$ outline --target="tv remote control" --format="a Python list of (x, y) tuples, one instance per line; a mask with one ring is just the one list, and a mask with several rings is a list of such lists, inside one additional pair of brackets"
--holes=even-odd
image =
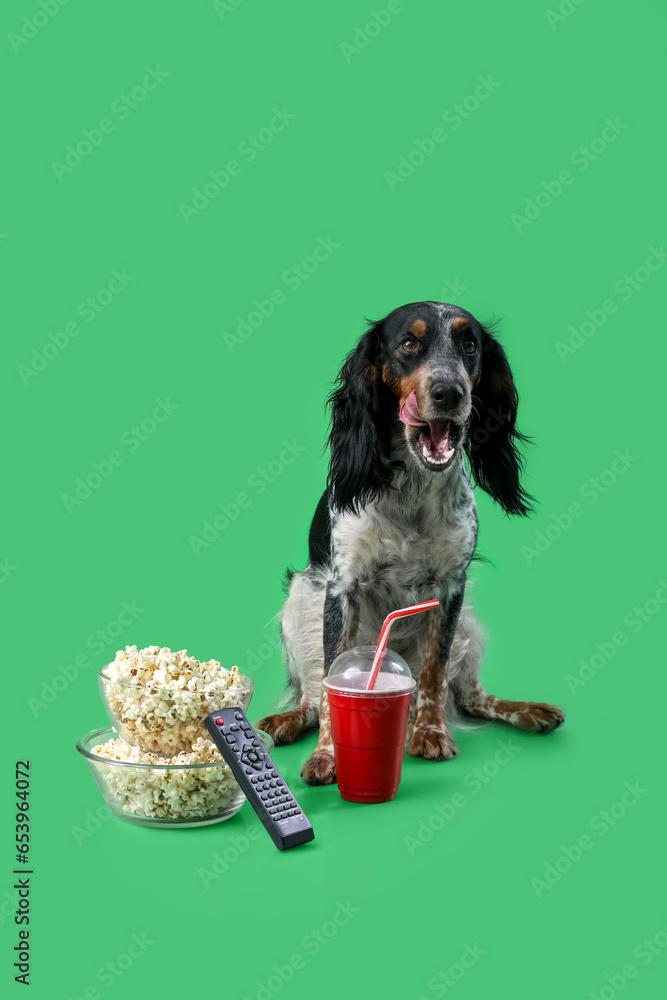
[(304, 844), (314, 839), (314, 833), (312, 827), (262, 743), (258, 735), (239, 707), (229, 707), (210, 714), (205, 721), (212, 738), (246, 796), (278, 849), (285, 850)]

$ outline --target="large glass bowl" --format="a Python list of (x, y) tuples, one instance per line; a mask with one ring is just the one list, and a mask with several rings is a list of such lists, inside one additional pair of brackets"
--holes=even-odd
[[(229, 819), (239, 811), (246, 797), (225, 762), (177, 765), (142, 763), (109, 760), (94, 754), (92, 748), (118, 737), (118, 733), (108, 727), (91, 731), (77, 743), (77, 750), (85, 759), (109, 807), (115, 815), (124, 820), (138, 825), (154, 827), (192, 827), (212, 824)], [(256, 730), (265, 749), (270, 753), (274, 746), (273, 740), (264, 731)]]
[(191, 751), (193, 742), (200, 737), (209, 738), (203, 720), (212, 712), (231, 706), (240, 706), (245, 712), (250, 702), (254, 687), (254, 680), (246, 675), (236, 674), (241, 687), (222, 687), (217, 691), (213, 685), (203, 692), (128, 683), (109, 676), (104, 666), (98, 673), (100, 692), (109, 720), (123, 740), (149, 751), (172, 756), (181, 750)]

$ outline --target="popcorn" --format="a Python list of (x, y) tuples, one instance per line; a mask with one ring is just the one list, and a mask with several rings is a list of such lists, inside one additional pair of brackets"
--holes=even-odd
[(90, 752), (102, 758), (113, 760), (119, 760), (130, 763), (169, 765), (178, 765), (216, 763), (224, 761), (214, 743), (209, 740), (198, 738), (194, 743), (190, 752), (183, 750), (171, 758), (167, 758), (163, 755), (152, 752), (147, 752), (136, 746), (127, 743), (119, 739), (111, 739), (106, 744), (94, 746)]
[(208, 735), (202, 720), (212, 711), (233, 705), (246, 707), (249, 699), (248, 680), (239, 673), (235, 665), (228, 671), (215, 660), (201, 662), (184, 651), (172, 652), (168, 647), (150, 646), (139, 651), (136, 646), (128, 646), (116, 654), (115, 660), (100, 672), (100, 688), (105, 705), (123, 739), (148, 751), (170, 754), (179, 749), (190, 751), (197, 739)]
[[(94, 746), (90, 752), (96, 756), (95, 766), (106, 784), (108, 793), (116, 801), (116, 808), (140, 818), (175, 820), (194, 822), (222, 818), (238, 809), (243, 799), (242, 792), (214, 744), (209, 740), (199, 738), (194, 741), (191, 752), (183, 751), (169, 758), (145, 751), (120, 739), (110, 739), (105, 744)], [(160, 768), (118, 766), (118, 762), (125, 764), (158, 764)], [(216, 767), (187, 769), (182, 765), (195, 764), (218, 764)], [(181, 765), (173, 770), (163, 765)]]

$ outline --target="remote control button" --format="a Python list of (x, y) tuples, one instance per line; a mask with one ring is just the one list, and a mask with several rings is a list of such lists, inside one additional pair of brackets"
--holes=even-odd
[(249, 749), (245, 747), (241, 759), (244, 764), (249, 764), (258, 769), (262, 769), (262, 764), (261, 762), (262, 758), (256, 750), (251, 748)]
[(275, 788), (276, 786), (276, 782), (273, 780), (272, 779), (269, 783), (269, 784), (271, 788)]
[(247, 774), (252, 774), (252, 768), (247, 768), (245, 769)]
[(258, 779), (256, 775), (252, 775), (250, 780), (251, 780), (252, 783), (255, 783), (259, 780)]
[(260, 740), (258, 738), (254, 738), (252, 741), (252, 743), (255, 747), (259, 747), (261, 744)]
[(237, 711), (235, 714), (235, 717), (237, 721), (243, 721), (243, 715), (241, 712)]
[(279, 773), (278, 771), (274, 769), (272, 773), (272, 776), (277, 779), (279, 778)]
[[(284, 784), (283, 779), (279, 778), (277, 778), (276, 783), (278, 786), (282, 786)], [(275, 773), (274, 771), (274, 775), (275, 777)]]
[(265, 801), (266, 800), (269, 798), (268, 793), (264, 792), (261, 795), (261, 799)]
[(239, 727), (238, 724), (231, 724), (229, 728), (230, 728), (231, 731), (238, 731)]
[(235, 737), (232, 735), (227, 735), (225, 738), (228, 743), (232, 744), (236, 742)]
[(223, 719), (218, 717), (218, 718), (215, 719), (216, 724), (220, 726), (224, 725), (224, 721)]

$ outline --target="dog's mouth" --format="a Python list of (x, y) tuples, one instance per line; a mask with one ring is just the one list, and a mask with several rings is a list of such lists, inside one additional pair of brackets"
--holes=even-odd
[(451, 421), (433, 420), (418, 433), (414, 435), (411, 444), (417, 456), (428, 469), (444, 470), (450, 465), (454, 457), (461, 434), (461, 427)]
[(423, 466), (431, 471), (445, 471), (452, 463), (462, 436), (462, 426), (451, 420), (440, 419), (426, 420), (421, 417), (416, 398), (416, 393), (412, 392), (401, 407), (399, 417), (411, 430), (407, 432), (408, 441), (415, 455)]

